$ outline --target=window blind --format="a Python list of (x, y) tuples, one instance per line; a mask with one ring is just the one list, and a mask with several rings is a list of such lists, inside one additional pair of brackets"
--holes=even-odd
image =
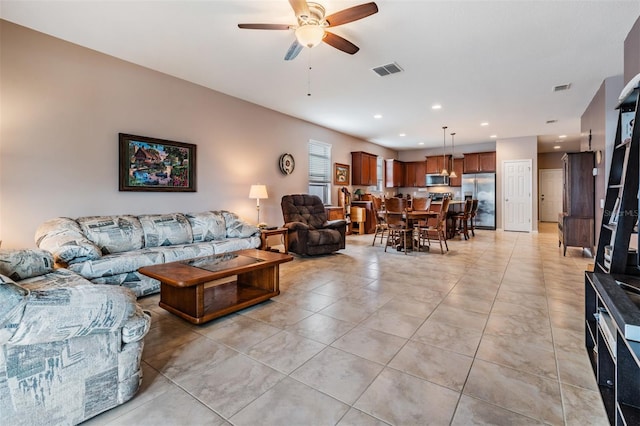
[(318, 183), (331, 183), (331, 172), (330, 168), (331, 158), (331, 145), (321, 142), (310, 140), (308, 145), (309, 153), (309, 182)]

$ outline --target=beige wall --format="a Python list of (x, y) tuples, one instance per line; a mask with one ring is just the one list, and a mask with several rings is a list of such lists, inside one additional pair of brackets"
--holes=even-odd
[(600, 200), (604, 200), (606, 191), (606, 184), (608, 177), (617, 127), (618, 115), (616, 108), (619, 94), (623, 87), (623, 76), (616, 76), (605, 79), (581, 117), (581, 132), (583, 136), (581, 143), (581, 151), (589, 150), (588, 137), (590, 131), (592, 136), (591, 145), (591, 150), (595, 152), (602, 151), (602, 161), (596, 165), (599, 174), (595, 177), (594, 219), (596, 247), (598, 241), (603, 213)]
[(562, 158), (565, 152), (552, 152), (550, 153), (542, 153), (538, 154), (538, 169), (563, 169)]
[(497, 229), (504, 229), (502, 213), (502, 204), (504, 200), (502, 191), (503, 165), (504, 161), (509, 160), (531, 160), (532, 166), (532, 172), (531, 176), (532, 186), (532, 211), (531, 216), (532, 224), (531, 228), (534, 232), (538, 230), (538, 187), (537, 176), (538, 172), (537, 155), (537, 136), (524, 137), (507, 139), (498, 139), (496, 143), (497, 170), (496, 181), (496, 225)]
[[(252, 222), (256, 220), (255, 201), (248, 199), (249, 186), (254, 183), (266, 183), (270, 199), (261, 201), (261, 220), (274, 224), (283, 223), (279, 203), (282, 195), (307, 191), (307, 140), (312, 139), (332, 144), (332, 162), (351, 163), (350, 151), (362, 150), (389, 158), (396, 156), (394, 151), (305, 122), (176, 78), (125, 62), (0, 20), (0, 109), (0, 236), (4, 248), (34, 246), (33, 237), (37, 226), (46, 219), (58, 216), (179, 212), (224, 209), (233, 211)], [(118, 132), (189, 142), (197, 145), (198, 189), (196, 193), (151, 193), (118, 191)], [(287, 151), (297, 159), (293, 175), (285, 176), (278, 171), (278, 157)], [(333, 187), (334, 200), (339, 187)]]

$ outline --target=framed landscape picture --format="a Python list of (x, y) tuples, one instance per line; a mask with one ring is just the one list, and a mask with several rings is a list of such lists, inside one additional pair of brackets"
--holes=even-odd
[(334, 184), (337, 185), (349, 185), (350, 179), (350, 166), (345, 164), (335, 163)]
[(196, 192), (196, 145), (180, 142), (120, 133), (119, 138), (119, 191), (180, 192)]

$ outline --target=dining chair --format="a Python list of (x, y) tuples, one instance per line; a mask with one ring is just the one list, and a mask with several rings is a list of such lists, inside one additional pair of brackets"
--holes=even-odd
[(382, 198), (375, 196), (371, 196), (373, 197), (372, 201), (374, 216), (376, 222), (375, 227), (375, 231), (372, 246), (376, 245), (375, 244), (376, 239), (380, 234), (380, 243), (382, 244), (384, 237), (385, 233), (388, 229), (385, 216), (384, 217)]
[(463, 234), (465, 240), (469, 240), (469, 232), (471, 216), (473, 201), (469, 199), (465, 201), (464, 208), (462, 212), (457, 213), (452, 216), (454, 229), (454, 233), (459, 233)]
[(419, 224), (416, 228), (416, 235), (418, 239), (418, 245), (419, 247), (424, 244), (424, 240), (426, 239), (426, 245), (430, 247), (430, 243), (431, 239), (438, 239), (442, 255), (444, 254), (443, 245), (443, 241), (447, 251), (449, 252), (446, 235), (446, 229), (447, 213), (450, 201), (448, 197), (445, 197), (442, 201), (441, 208), (434, 221), (431, 221), (425, 224)]
[(407, 200), (402, 198), (394, 198), (385, 199), (385, 205), (384, 216), (387, 227), (387, 238), (385, 246), (385, 253), (389, 246), (396, 246), (398, 250), (403, 249), (406, 255), (410, 244), (411, 246), (413, 244), (408, 241), (408, 235), (413, 233), (413, 229), (409, 229), (406, 216), (407, 204)]
[(430, 207), (431, 201), (431, 197), (420, 197), (418, 198), (413, 198), (412, 203), (412, 210), (417, 211), (428, 211)]
[(478, 199), (473, 199), (472, 201), (472, 205), (469, 223), (470, 221), (470, 229), (472, 236), (475, 236), (475, 217), (477, 216), (478, 204)]

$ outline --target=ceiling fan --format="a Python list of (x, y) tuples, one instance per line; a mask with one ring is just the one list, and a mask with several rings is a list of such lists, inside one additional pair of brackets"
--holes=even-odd
[(367, 17), (378, 12), (378, 6), (373, 2), (367, 3), (351, 7), (325, 17), (325, 8), (320, 4), (303, 0), (289, 0), (298, 21), (298, 25), (278, 24), (237, 24), (240, 29), (281, 30), (295, 30), (296, 39), (289, 48), (285, 56), (284, 60), (293, 60), (304, 47), (314, 47), (323, 41), (337, 49), (350, 54), (354, 54), (359, 50), (357, 46), (342, 37), (330, 32), (325, 29), (335, 27)]

